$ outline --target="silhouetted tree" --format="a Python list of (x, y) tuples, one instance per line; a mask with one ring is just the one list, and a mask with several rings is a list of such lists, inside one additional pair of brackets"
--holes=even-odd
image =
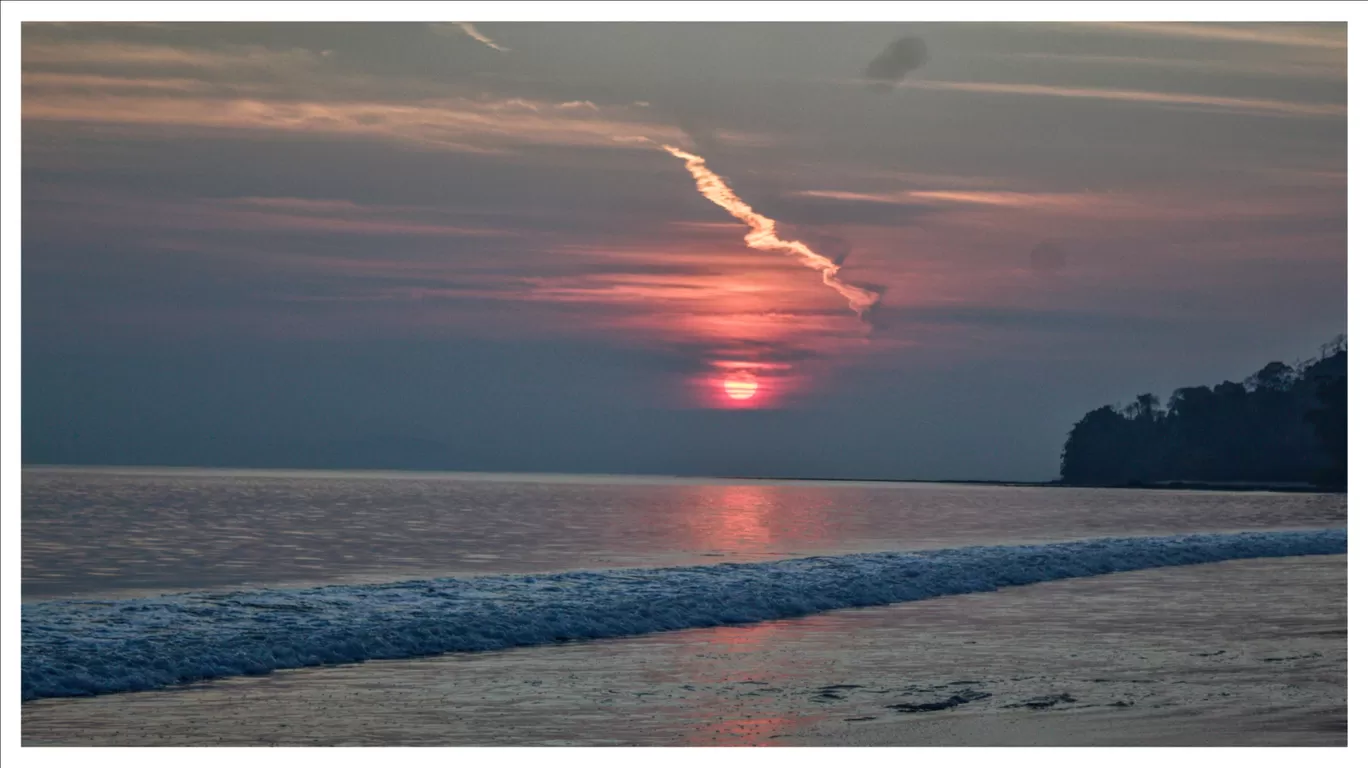
[(1343, 486), (1347, 465), (1347, 340), (1341, 335), (1322, 347), (1319, 359), (1293, 366), (1273, 361), (1240, 383), (1225, 381), (1213, 387), (1184, 387), (1173, 392), (1164, 411), (1157, 396), (1146, 393), (1121, 408), (1109, 406), (1091, 411), (1071, 429), (1061, 457), (1061, 477), (1067, 483), (1106, 485), (1142, 484), (1166, 481), (1248, 482), (1307, 482)]
[(1333, 371), (1321, 370), (1316, 378), (1316, 396), (1318, 405), (1307, 412), (1304, 417), (1310, 424), (1329, 462), (1322, 470), (1319, 480), (1322, 484), (1341, 486), (1347, 483), (1347, 375), (1333, 375)]
[(1129, 477), (1134, 449), (1129, 420), (1110, 405), (1089, 412), (1071, 431), (1062, 459), (1062, 474), (1067, 482), (1079, 482), (1081, 478), (1087, 478), (1086, 482), (1101, 484), (1122, 484), (1132, 481)]
[(1286, 391), (1294, 384), (1297, 378), (1297, 372), (1292, 367), (1278, 361), (1268, 363), (1263, 369), (1245, 380), (1245, 386), (1248, 391), (1255, 391), (1261, 389), (1280, 391)]

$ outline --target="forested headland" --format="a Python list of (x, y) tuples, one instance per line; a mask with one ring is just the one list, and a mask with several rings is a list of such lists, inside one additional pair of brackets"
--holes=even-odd
[(1183, 387), (1173, 392), (1164, 408), (1157, 396), (1146, 392), (1127, 405), (1101, 407), (1087, 413), (1070, 431), (1061, 456), (1061, 481), (1067, 484), (1113, 486), (1194, 483), (1280, 484), (1305, 483), (1328, 488), (1345, 488), (1347, 472), (1347, 340), (1342, 335), (1322, 347), (1316, 359), (1292, 364), (1273, 361), (1241, 382), (1226, 381), (1214, 386)]

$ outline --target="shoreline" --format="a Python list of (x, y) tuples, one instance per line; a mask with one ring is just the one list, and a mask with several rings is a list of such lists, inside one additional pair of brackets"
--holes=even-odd
[(756, 475), (692, 475), (621, 473), (444, 469), (265, 467), (245, 467), (178, 465), (30, 464), (21, 464), (21, 471), (70, 471), (156, 473), (161, 472), (188, 473), (201, 472), (226, 474), (239, 473), (259, 474), (390, 475), (472, 475), (516, 477), (529, 476), (574, 478), (581, 481), (611, 477), (651, 480), (846, 483), (908, 484), (923, 485), (970, 485), (1000, 487), (1133, 490), (1161, 490), (1235, 492), (1345, 494), (1348, 488), (1319, 486), (1309, 483), (1283, 482), (1234, 482), (1172, 481), (1117, 485), (1070, 484), (1058, 480), (1042, 481), (1023, 481), (988, 479), (922, 479), (894, 478), (762, 476)]
[(1076, 489), (1217, 491), (1224, 492), (1338, 493), (1348, 493), (1346, 488), (1317, 486), (1307, 483), (1284, 483), (1177, 481), (1154, 483), (1136, 483), (1120, 485), (1071, 484), (1058, 481), (963, 480), (950, 479), (934, 480), (882, 478), (848, 478), (826, 477), (801, 478), (793, 477), (725, 476), (716, 479), (739, 480), (808, 482), (896, 483), (903, 484), (978, 485), (997, 487), (1057, 488)]

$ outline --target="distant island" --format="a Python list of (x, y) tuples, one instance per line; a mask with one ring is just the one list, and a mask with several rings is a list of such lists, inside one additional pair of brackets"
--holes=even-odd
[(1061, 482), (1068, 485), (1194, 487), (1217, 485), (1308, 486), (1343, 490), (1347, 477), (1347, 339), (1341, 335), (1322, 347), (1316, 359), (1290, 365), (1275, 360), (1241, 382), (1226, 381), (1214, 386), (1183, 387), (1173, 392), (1164, 409), (1154, 394), (1140, 394), (1131, 404), (1098, 408), (1087, 413), (1070, 431), (1061, 456)]

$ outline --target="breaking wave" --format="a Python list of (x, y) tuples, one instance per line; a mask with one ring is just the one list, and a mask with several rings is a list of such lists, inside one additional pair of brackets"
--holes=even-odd
[(842, 555), (757, 563), (412, 581), (391, 584), (166, 596), (112, 601), (56, 601), (22, 605), (22, 696), (24, 700), (145, 690), (196, 681), (311, 666), (505, 648), (789, 618), (835, 609), (880, 605), (1107, 573), (1250, 558), (1338, 554), (1347, 552), (1347, 529), (1098, 539), (1037, 545), (985, 546), (919, 552)]

